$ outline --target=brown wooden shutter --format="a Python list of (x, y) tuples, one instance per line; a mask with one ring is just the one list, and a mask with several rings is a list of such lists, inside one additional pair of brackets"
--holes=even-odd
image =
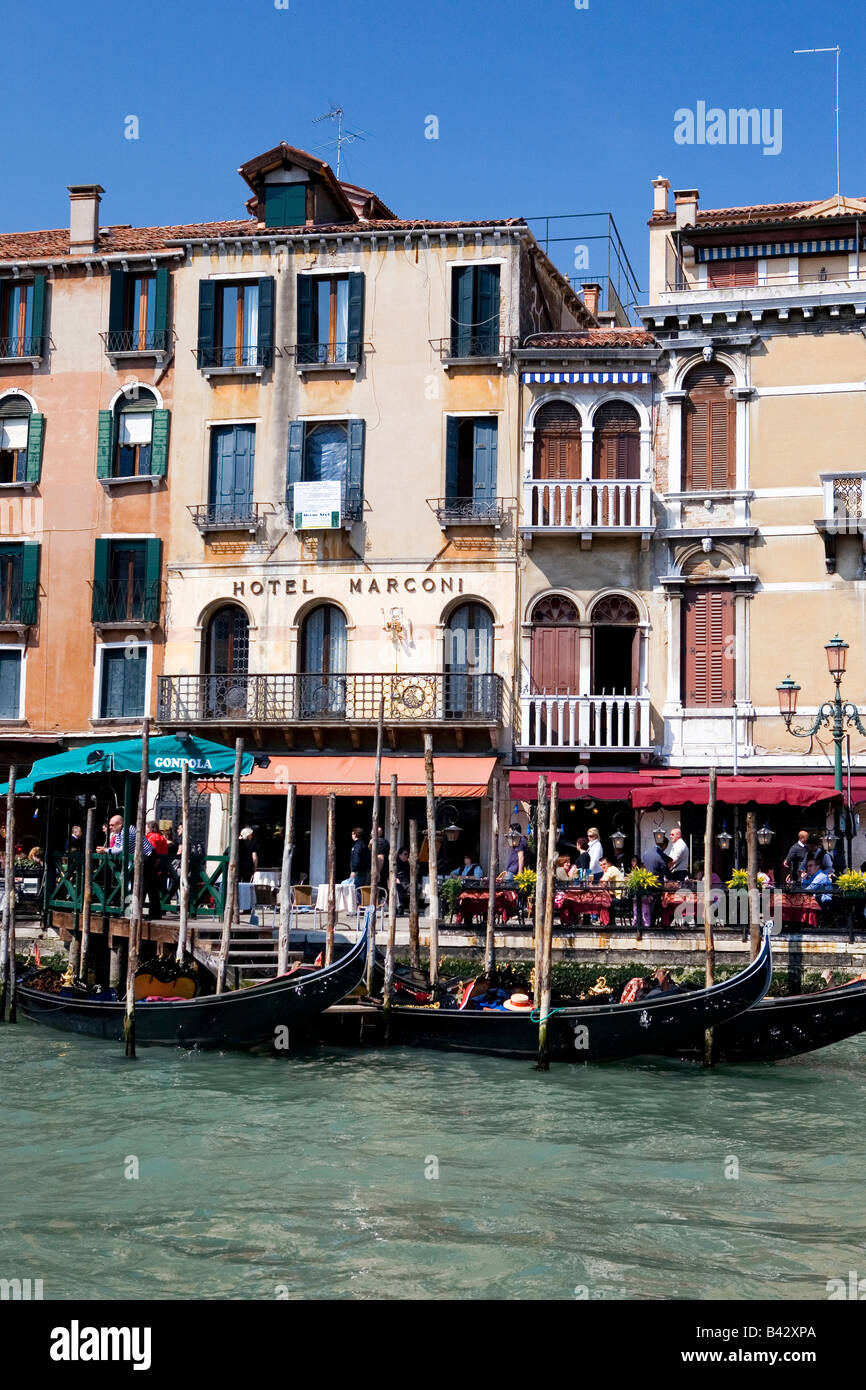
[(688, 396), (683, 409), (682, 464), (682, 486), (685, 491), (728, 490), (736, 485), (736, 404), (730, 394), (733, 381), (727, 369), (716, 363), (709, 363), (695, 369), (686, 380)]
[(581, 440), (579, 431), (573, 432), (554, 426), (548, 426), (536, 435), (534, 467), (534, 474), (537, 479), (548, 480), (566, 479), (575, 480), (581, 478)]
[(638, 479), (640, 475), (640, 421), (637, 413), (629, 403), (615, 401), (604, 404), (597, 412), (594, 422), (594, 444), (593, 477), (604, 480), (621, 480)]
[(575, 627), (552, 627), (538, 626), (533, 628), (531, 652), (531, 681), (533, 693), (554, 695), (577, 694), (579, 678), (579, 629)]
[(727, 261), (714, 262), (708, 263), (708, 288), (724, 288), (742, 286), (756, 286), (758, 282), (757, 259), (753, 257)]
[(706, 708), (731, 706), (734, 701), (734, 596), (730, 591), (719, 588), (694, 588), (686, 590), (683, 601), (683, 703), (688, 707)]

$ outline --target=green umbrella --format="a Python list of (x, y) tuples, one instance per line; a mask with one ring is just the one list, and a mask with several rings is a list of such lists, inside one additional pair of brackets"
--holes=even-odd
[[(16, 781), (16, 793), (32, 795), (40, 786), (63, 778), (117, 772), (139, 773), (141, 769), (142, 743), (140, 737), (87, 745), (36, 761), (27, 777)], [(224, 776), (233, 774), (235, 750), (216, 743), (191, 736), (184, 738), (167, 735), (152, 737), (149, 742), (149, 771), (151, 776), (179, 776), (183, 765), (188, 763), (191, 777), (220, 775)], [(251, 773), (254, 761), (253, 754), (245, 753), (242, 760), (242, 775)], [(8, 783), (0, 786), (0, 796), (8, 792)]]

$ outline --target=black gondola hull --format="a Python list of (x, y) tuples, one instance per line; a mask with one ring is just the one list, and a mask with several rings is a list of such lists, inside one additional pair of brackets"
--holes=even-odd
[[(245, 1048), (275, 1043), (278, 1028), (293, 1032), (354, 989), (363, 978), (366, 958), (366, 933), (339, 962), (316, 972), (270, 980), (247, 989), (171, 1003), (137, 1003), (135, 1011), (136, 1043), (204, 1048)], [(17, 992), (19, 1010), (28, 1019), (62, 1031), (119, 1042), (123, 1039), (125, 1005), (121, 1002), (103, 1002), (52, 995), (20, 986)]]
[[(829, 1046), (866, 1030), (866, 982), (812, 994), (763, 1000), (743, 1014), (719, 1027), (714, 1036), (714, 1057), (722, 1063), (777, 1061)], [(700, 1057), (700, 1040), (695, 1033), (674, 1050), (673, 1054), (692, 1060)]]

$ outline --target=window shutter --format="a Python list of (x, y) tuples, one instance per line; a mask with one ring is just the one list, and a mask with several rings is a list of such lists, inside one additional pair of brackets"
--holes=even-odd
[(110, 275), (109, 334), (121, 333), (125, 326), (125, 307), (126, 275), (121, 268), (112, 268)]
[(108, 620), (108, 609), (110, 553), (111, 542), (106, 539), (96, 539), (94, 549), (94, 569), (92, 615), (92, 621), (97, 622)]
[(365, 278), (362, 273), (351, 273), (348, 277), (348, 300), (347, 359), (351, 362), (360, 362), (362, 354), (364, 329), (364, 302)]
[(695, 589), (686, 591), (683, 602), (684, 642), (683, 696), (685, 705), (691, 707), (728, 707), (733, 704), (735, 664), (733, 654), (734, 618), (734, 599), (731, 593), (721, 589)]
[(22, 560), (21, 565), (21, 622), (27, 624), (35, 624), (37, 620), (40, 543), (26, 542), (21, 547)]
[(40, 413), (31, 413), (29, 420), (25, 478), (27, 482), (36, 483), (40, 482), (42, 461), (45, 416)]
[(170, 411), (166, 409), (155, 409), (153, 415), (151, 450), (151, 475), (162, 477), (166, 476), (170, 429)]
[(297, 280), (298, 310), (297, 336), (298, 342), (298, 361), (304, 363), (317, 360), (313, 350), (315, 341), (314, 324), (314, 310), (316, 283), (316, 278), (309, 275), (301, 275)]
[(365, 431), (365, 422), (362, 418), (348, 421), (348, 461), (344, 503), (343, 508), (345, 519), (353, 521), (360, 520), (363, 512), (363, 486)]
[(448, 501), (456, 500), (458, 495), (458, 442), (460, 420), (454, 417), (448, 417), (446, 423), (446, 459), (445, 482), (445, 496)]
[(216, 283), (209, 280), (201, 280), (199, 287), (198, 335), (198, 368), (214, 365), (216, 298)]
[(479, 266), (476, 271), (477, 301), (475, 336), (479, 341), (478, 347), (489, 353), (497, 353), (499, 348), (500, 293), (500, 274), (498, 266), (492, 267)]
[(711, 262), (708, 266), (708, 288), (721, 288), (743, 286), (756, 286), (758, 282), (757, 258), (744, 258), (736, 260), (717, 262)]
[(20, 702), (21, 652), (0, 649), (0, 718), (13, 719), (19, 718), (21, 713)]
[(466, 357), (472, 354), (475, 271), (473, 267), (463, 267), (453, 271), (452, 298), (452, 355), (456, 357)]
[(474, 501), (481, 503), (490, 503), (495, 499), (497, 479), (497, 455), (498, 421), (489, 419), (475, 420), (473, 468), (473, 483)]
[(260, 364), (264, 367), (271, 367), (273, 360), (274, 338), (274, 277), (263, 277), (258, 281), (259, 297), (258, 337)]
[(31, 331), (31, 356), (44, 356), (45, 300), (46, 275), (38, 274), (34, 277), (33, 288)]
[(158, 537), (145, 540), (144, 619), (154, 622), (159, 622), (161, 589), (161, 573), (162, 541)]
[(709, 468), (710, 486), (717, 490), (725, 490), (735, 486), (736, 478), (736, 402), (727, 398), (709, 402), (709, 447), (710, 461)]
[(169, 343), (169, 270), (167, 266), (159, 266), (156, 273), (154, 319), (154, 330), (155, 336), (154, 345), (157, 350), (167, 350)]
[(289, 428), (287, 465), (287, 493), (286, 498), (289, 515), (294, 520), (294, 498), (293, 487), (294, 483), (303, 481), (303, 470), (305, 435), (305, 420), (290, 421)]
[(113, 460), (115, 419), (113, 411), (109, 410), (101, 410), (99, 414), (97, 452), (97, 478), (108, 478), (112, 476), (112, 464)]
[(684, 491), (705, 490), (709, 488), (708, 461), (709, 403), (705, 400), (693, 400), (688, 402), (685, 413), (684, 448)]

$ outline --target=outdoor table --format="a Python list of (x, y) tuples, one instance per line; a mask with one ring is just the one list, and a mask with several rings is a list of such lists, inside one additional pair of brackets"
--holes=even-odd
[[(703, 913), (703, 896), (699, 899), (693, 890), (676, 890), (664, 893), (662, 900), (661, 927), (669, 927), (679, 925), (696, 925)], [(719, 904), (725, 901), (725, 889), (714, 886), (711, 891), (711, 903), (715, 920)]]
[[(489, 902), (489, 893), (487, 889), (483, 891), (467, 891), (461, 894), (457, 904), (456, 919), (461, 924), (471, 924), (477, 916), (486, 919)], [(516, 890), (506, 889), (497, 889), (495, 896), (495, 915), (500, 916), (503, 923), (507, 922), (508, 918), (516, 914), (518, 898)]]
[(782, 893), (782, 925), (799, 925), (814, 929), (820, 925), (821, 917), (821, 909), (818, 901), (813, 895), (796, 893)]
[(254, 886), (252, 882), (239, 882), (237, 886), (238, 900), (238, 908), (239, 912), (251, 912), (256, 905), (255, 892)]
[[(335, 887), (335, 912), (353, 915), (357, 912), (357, 895), (354, 885), (337, 883)], [(327, 882), (318, 886), (315, 906), (317, 911), (327, 913), (329, 886)]]
[(598, 914), (601, 925), (609, 925), (612, 896), (609, 891), (595, 888), (587, 889), (570, 888), (554, 893), (554, 906), (559, 912), (560, 923), (563, 927), (577, 924), (581, 917), (588, 914)]
[(275, 889), (279, 889), (281, 882), (281, 871), (277, 870), (258, 870), (253, 874), (251, 882), (255, 886), (267, 886)]

